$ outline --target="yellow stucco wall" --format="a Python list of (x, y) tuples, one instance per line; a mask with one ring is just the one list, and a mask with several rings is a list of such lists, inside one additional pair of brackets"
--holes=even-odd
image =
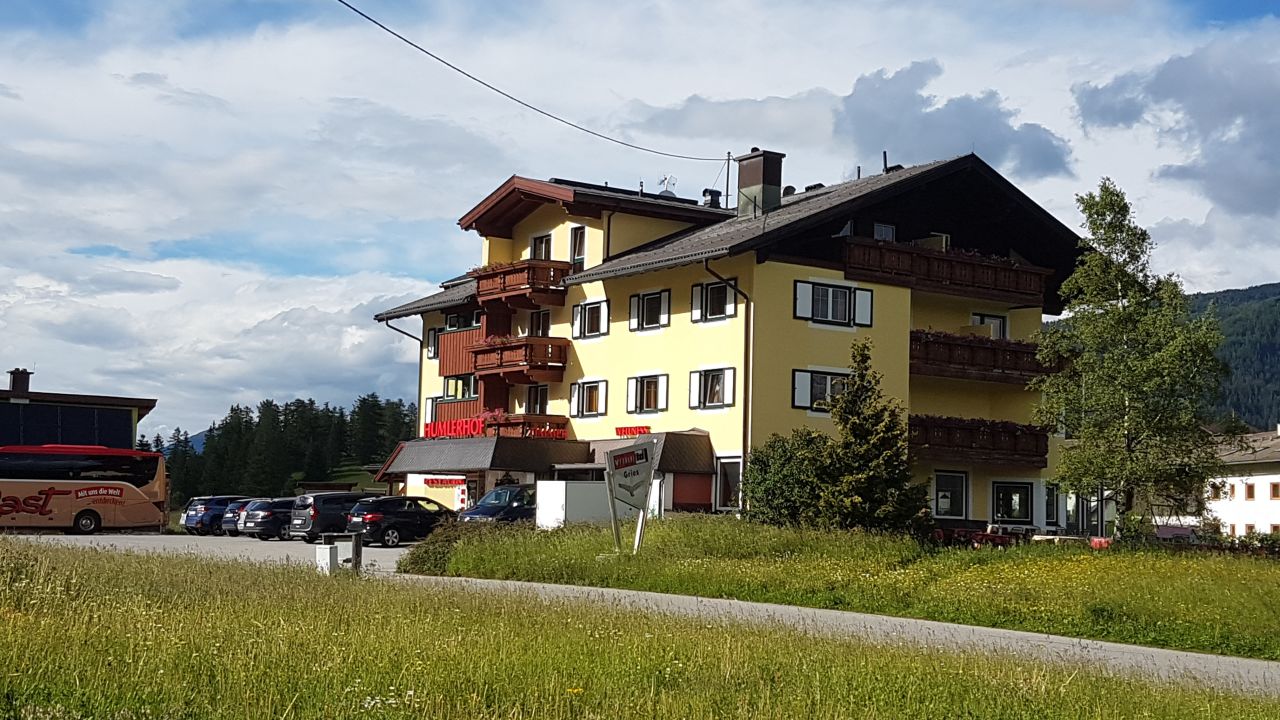
[[(883, 375), (882, 388), (887, 395), (905, 403), (908, 397), (908, 366), (910, 314), (910, 291), (904, 288), (845, 280), (842, 271), (776, 262), (756, 265), (754, 288), (754, 390), (752, 404), (752, 445), (760, 445), (773, 433), (785, 434), (795, 427), (810, 427), (823, 432), (835, 432), (827, 414), (792, 408), (792, 370), (847, 371), (850, 344), (857, 338), (867, 337), (873, 341), (872, 367)], [(873, 293), (872, 326), (851, 328), (828, 326), (794, 318), (794, 284), (798, 280), (870, 288)]]
[(950, 295), (913, 291), (911, 302), (911, 328), (944, 332), (967, 332), (980, 335), (983, 331), (972, 326), (972, 314), (977, 313), (1001, 315), (1008, 317), (1008, 339), (1029, 340), (1040, 325), (1042, 314), (1039, 308), (1014, 309), (1008, 304)]
[(601, 218), (573, 216), (559, 205), (543, 205), (513, 227), (512, 238), (484, 237), (481, 264), (516, 261), (531, 258), (532, 238), (547, 234), (552, 234), (552, 260), (571, 261), (571, 228), (580, 225), (586, 228), (587, 240), (585, 267), (590, 268), (604, 261), (606, 253), (606, 229), (608, 250), (613, 255), (690, 226), (689, 223), (657, 219), (622, 213), (605, 212)]
[(425, 344), (419, 348), (420, 368), (419, 386), (422, 396), (415, 399), (418, 406), (418, 420), (417, 435), (421, 434), (423, 426), (427, 420), (424, 398), (437, 396), (441, 394), (443, 387), (443, 380), (440, 374), (438, 359), (428, 357), (425, 345), (426, 329), (444, 327), (444, 313), (438, 312), (429, 312), (422, 315), (423, 320), (422, 335)]

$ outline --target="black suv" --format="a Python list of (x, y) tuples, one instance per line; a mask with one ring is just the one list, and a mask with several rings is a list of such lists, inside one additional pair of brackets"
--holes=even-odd
[(289, 540), (289, 530), (293, 506), (297, 498), (292, 497), (282, 498), (254, 500), (247, 505), (244, 526), (244, 534), (263, 540), (276, 539)]
[(362, 492), (322, 492), (301, 495), (297, 497), (292, 507), (290, 527), (288, 533), (291, 538), (301, 537), (305, 542), (312, 543), (319, 539), (320, 534), (344, 532), (347, 525), (347, 515), (359, 501), (373, 497), (379, 497), (378, 493)]
[(424, 537), (438, 524), (454, 518), (455, 513), (436, 502), (424, 497), (390, 496), (360, 501), (351, 511), (347, 532), (361, 532), (366, 543), (380, 543), (386, 547), (396, 547), (403, 541)]

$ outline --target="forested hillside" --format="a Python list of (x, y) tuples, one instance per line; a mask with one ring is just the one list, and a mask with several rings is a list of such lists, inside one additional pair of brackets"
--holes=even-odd
[[(417, 409), (414, 403), (380, 399), (376, 393), (359, 397), (350, 411), (311, 400), (294, 400), (281, 406), (272, 400), (263, 400), (255, 409), (234, 405), (225, 417), (205, 430), (203, 452), (196, 452), (189, 434), (177, 428), (163, 444), (173, 488), (171, 497), (176, 504), (199, 494), (241, 494), (257, 496), (290, 495), (299, 481), (324, 482), (332, 479), (336, 469), (382, 463), (400, 440), (416, 437)], [(150, 450), (161, 438), (149, 441), (141, 438), (139, 444)]]
[(1195, 311), (1203, 311), (1212, 304), (1225, 338), (1220, 355), (1231, 369), (1231, 375), (1224, 384), (1220, 410), (1234, 412), (1246, 423), (1260, 429), (1273, 429), (1280, 420), (1280, 282), (1243, 289), (1200, 294), (1189, 296)]

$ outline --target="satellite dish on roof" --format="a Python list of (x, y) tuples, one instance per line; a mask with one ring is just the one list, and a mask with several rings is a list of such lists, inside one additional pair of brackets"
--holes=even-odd
[(672, 189), (676, 186), (677, 180), (676, 176), (669, 174), (660, 179), (659, 183), (664, 189), (657, 194), (664, 197), (678, 197)]

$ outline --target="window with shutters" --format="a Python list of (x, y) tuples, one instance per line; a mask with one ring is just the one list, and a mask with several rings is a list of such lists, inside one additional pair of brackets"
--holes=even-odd
[(465, 330), (480, 326), (483, 312), (478, 310), (467, 313), (456, 313), (447, 314), (445, 320), (445, 331)]
[(708, 322), (736, 316), (736, 304), (737, 298), (731, 285), (737, 281), (731, 278), (728, 283), (720, 282), (693, 285), (691, 291), (691, 322)]
[(575, 417), (594, 417), (606, 414), (607, 385), (606, 381), (577, 382), (570, 387), (571, 395), (570, 402), (571, 408), (571, 415)]
[(793, 394), (792, 407), (809, 410), (816, 412), (829, 412), (832, 398), (845, 390), (848, 374), (802, 370), (793, 370)]
[(587, 338), (608, 335), (609, 323), (608, 300), (575, 305), (572, 309), (572, 321), (571, 334), (573, 338)]
[(797, 281), (794, 286), (794, 317), (815, 323), (828, 325), (868, 327), (872, 326), (873, 292), (867, 288)]
[(735, 370), (731, 368), (714, 369), (694, 371), (690, 373), (690, 382), (689, 407), (695, 409), (708, 409), (732, 406), (734, 402), (735, 382)]
[(670, 300), (670, 291), (663, 290), (655, 292), (635, 295), (630, 296), (630, 306), (629, 329), (633, 331), (651, 330), (668, 326), (669, 322)]
[(628, 397), (628, 413), (655, 413), (667, 410), (668, 380), (668, 375), (653, 375), (629, 378), (627, 391)]
[(572, 273), (582, 272), (585, 266), (586, 248), (586, 228), (583, 226), (575, 226), (570, 229)]
[(525, 414), (538, 415), (546, 415), (548, 411), (549, 391), (549, 385), (536, 385), (528, 388), (525, 409)]
[(538, 260), (551, 260), (552, 236), (549, 234), (533, 237), (531, 243), (531, 258)]
[(475, 375), (470, 374), (466, 375), (450, 376), (444, 378), (444, 390), (442, 400), (446, 401), (469, 400), (478, 397), (478, 383)]

